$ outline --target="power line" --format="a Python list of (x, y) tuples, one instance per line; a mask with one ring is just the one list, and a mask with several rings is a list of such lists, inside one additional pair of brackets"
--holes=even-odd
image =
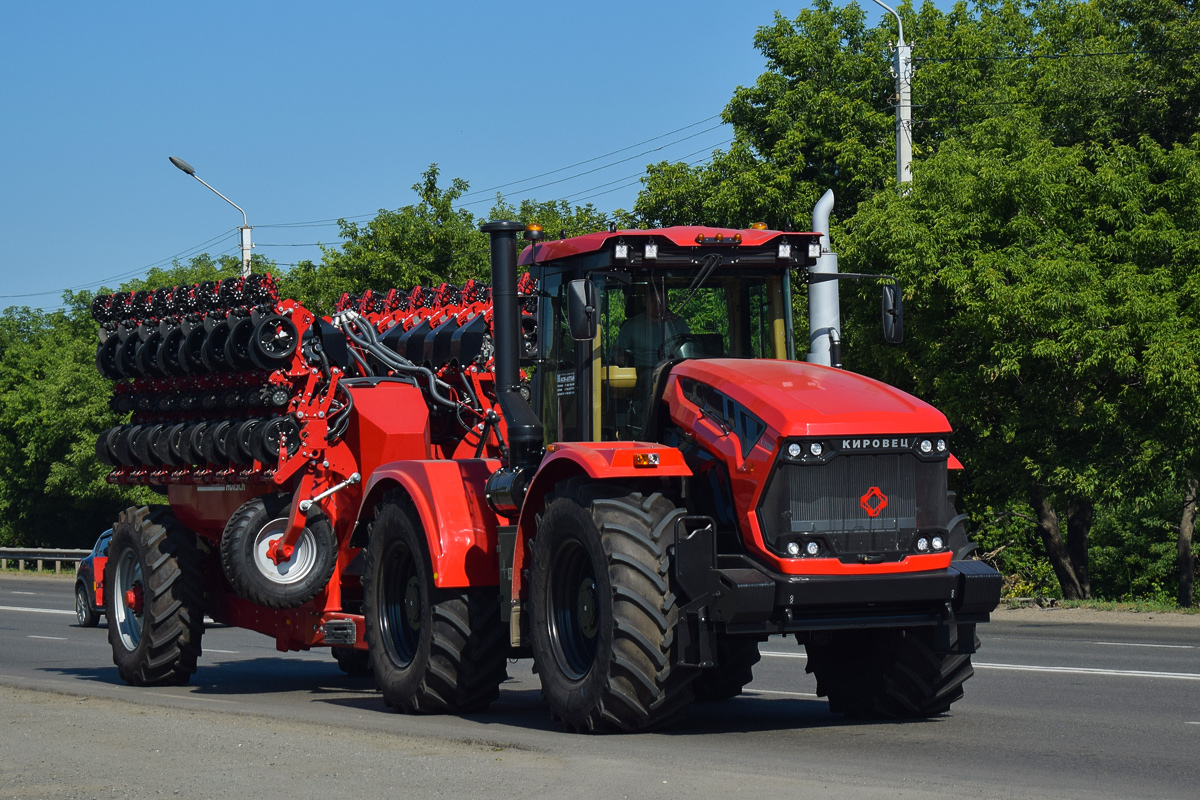
[[(199, 253), (221, 239), (238, 233), (238, 229), (230, 229), (188, 249), (133, 270), (82, 284), (55, 290), (9, 295), (0, 295), (0, 299), (16, 299), (57, 294), (67, 291), (77, 291), (140, 275), (150, 270)], [(600, 155), (521, 179), (466, 193), (462, 197), (470, 197), (525, 183), (599, 161), (644, 145), (664, 139), (719, 118), (719, 114), (705, 118), (673, 130)], [(552, 181), (524, 188), (520, 192), (528, 192), (576, 179), (671, 147), (722, 127), (721, 123), (620, 159)], [(371, 218), (377, 213), (299, 222), (261, 224), (255, 227), (269, 228), (333, 227), (344, 221)], [(254, 247), (314, 247), (323, 243), (256, 243)], [(567, 199), (602, 188), (626, 179), (618, 179), (568, 195)], [(600, 196), (635, 184), (635, 181), (590, 196)], [(457, 204), (462, 207), (488, 202), (487, 198)], [(732, 140), (726, 140), (707, 149), (723, 146)], [(232, 254), (236, 246), (217, 255)], [(681, 157), (685, 159), (699, 151)]]
[(1, 299), (11, 299), (58, 294), (67, 291), (75, 291), (139, 275), (152, 269), (172, 262), (176, 259), (189, 257), (198, 253), (217, 241), (237, 233), (237, 229), (230, 229), (200, 244), (163, 259), (158, 260), (137, 269), (84, 284), (76, 285), (54, 290), (20, 294), (0, 294)]
[[(499, 189), (525, 183), (604, 159), (646, 144), (668, 137), (718, 118), (718, 114), (706, 118), (674, 130), (610, 152), (549, 171), (484, 189), (474, 190), (463, 194), (459, 200), (490, 193)], [(520, 192), (527, 192), (554, 185), (603, 170), (667, 148), (720, 128), (724, 124), (719, 124), (618, 160), (546, 183), (523, 188)], [(341, 221), (350, 221), (374, 217), (377, 212), (364, 214), (291, 223), (277, 223), (257, 225), (258, 228), (334, 227)], [(465, 202), (459, 202), (460, 207), (488, 202), (488, 198)]]

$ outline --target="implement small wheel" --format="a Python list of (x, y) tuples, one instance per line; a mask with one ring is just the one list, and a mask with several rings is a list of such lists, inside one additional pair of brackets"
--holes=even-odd
[(691, 685), (697, 671), (673, 664), (674, 631), (678, 616), (667, 549), (673, 542), (675, 520), (683, 513), (660, 493), (646, 494), (624, 487), (575, 479), (562, 483), (550, 497), (531, 546), (533, 557), (530, 582), (532, 648), (543, 691), (554, 713), (569, 729), (581, 732), (642, 731), (670, 724), (693, 698)]
[(115, 522), (105, 570), (107, 629), (114, 660), (121, 678), (131, 685), (183, 685), (195, 671), (203, 632), (203, 580), (202, 565), (194, 534), (179, 524), (167, 506), (126, 509)]
[(323, 517), (309, 520), (302, 532), (289, 559), (277, 564), (269, 555), (271, 545), (282, 538), (287, 531), (290, 500), (288, 495), (267, 495), (252, 499), (241, 506), (228, 521), (221, 542), (221, 559), (226, 576), (239, 595), (259, 605), (279, 609), (298, 607), (312, 599), (326, 587), (333, 573), (337, 555), (337, 541), (331, 526)]
[(388, 705), (404, 713), (433, 713), (481, 710), (498, 697), (500, 684), (506, 679), (507, 630), (500, 620), (499, 594), (495, 587), (439, 589), (435, 584), (428, 546), (410, 501), (400, 493), (391, 493), (378, 508), (365, 558), (363, 612), (365, 617), (369, 659), (378, 687)]

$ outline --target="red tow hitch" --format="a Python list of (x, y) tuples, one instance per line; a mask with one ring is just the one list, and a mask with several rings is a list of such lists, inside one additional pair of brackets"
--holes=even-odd
[(136, 615), (141, 615), (143, 608), (144, 596), (142, 584), (137, 584), (132, 588), (125, 591), (124, 598), (126, 606)]

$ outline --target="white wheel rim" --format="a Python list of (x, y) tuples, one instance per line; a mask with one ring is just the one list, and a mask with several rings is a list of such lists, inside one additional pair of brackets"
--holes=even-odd
[(272, 543), (282, 538), (287, 528), (288, 518), (281, 518), (268, 522), (255, 537), (253, 554), (255, 567), (263, 577), (274, 584), (289, 585), (303, 581), (312, 571), (317, 559), (317, 547), (315, 538), (309, 529), (305, 528), (296, 543), (291, 558), (277, 564), (268, 553)]

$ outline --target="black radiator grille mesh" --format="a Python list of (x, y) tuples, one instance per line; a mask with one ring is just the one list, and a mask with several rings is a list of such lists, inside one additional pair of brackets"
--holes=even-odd
[(862, 454), (839, 456), (819, 465), (778, 463), (760, 505), (760, 518), (768, 545), (781, 552), (788, 541), (819, 540), (825, 548), (839, 555), (906, 552), (916, 531), (945, 526), (945, 462), (924, 462), (910, 454)]

